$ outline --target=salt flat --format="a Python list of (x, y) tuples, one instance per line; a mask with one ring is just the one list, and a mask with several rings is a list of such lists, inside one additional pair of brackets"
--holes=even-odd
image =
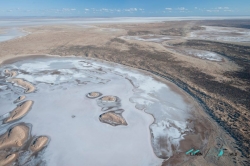
[(190, 38), (194, 39), (200, 39), (207, 40), (220, 41), (239, 42), (250, 42), (250, 30), (248, 29), (240, 28), (226, 27), (208, 26), (204, 26), (205, 30), (198, 30), (200, 31), (191, 32), (190, 37)]
[[(184, 136), (189, 135), (194, 128), (190, 127), (188, 120), (196, 120), (191, 116), (193, 104), (186, 102), (185, 96), (172, 90), (167, 84), (156, 80), (150, 75), (118, 65), (110, 64), (93, 60), (89, 60), (80, 58), (51, 58), (29, 59), (6, 65), (1, 69), (2, 71), (9, 70), (18, 72), (17, 78), (23, 79), (36, 86), (36, 92), (27, 94), (27, 100), (32, 100), (34, 103), (31, 110), (21, 121), (27, 123), (32, 124), (32, 133), (35, 135), (48, 135), (51, 140), (43, 156), (48, 165), (78, 165), (83, 162), (89, 165), (159, 165), (164, 161), (160, 158), (172, 157), (175, 153), (187, 150), (182, 148), (180, 141), (185, 140)], [(111, 109), (123, 109), (122, 117), (127, 121), (127, 126), (113, 126), (103, 123), (99, 120), (99, 116), (105, 112), (105, 109), (98, 106), (96, 99), (87, 98), (86, 94), (93, 91), (100, 92), (104, 96), (109, 95), (118, 96), (122, 104)], [(7, 85), (10, 93), (14, 93), (14, 96), (4, 97), (6, 95), (5, 91), (0, 91), (1, 100), (0, 104), (4, 106), (0, 113), (5, 114), (8, 109), (7, 101), (16, 99), (19, 95), (23, 94), (23, 90), (16, 91), (14, 85), (2, 79), (0, 84)], [(162, 149), (158, 138), (162, 137), (163, 135), (167, 141), (167, 149)], [(200, 147), (204, 144), (203, 140), (195, 140), (200, 142)]]

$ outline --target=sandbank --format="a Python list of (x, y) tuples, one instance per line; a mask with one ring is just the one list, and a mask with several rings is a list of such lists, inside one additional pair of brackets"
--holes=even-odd
[(36, 138), (35, 139), (32, 143), (30, 147), (30, 150), (34, 153), (39, 151), (47, 145), (49, 141), (49, 138), (46, 136), (40, 136)]
[(108, 112), (106, 113), (105, 113), (101, 115), (100, 116), (100, 120), (101, 122), (109, 124), (115, 126), (120, 125), (124, 125), (126, 126), (127, 124), (126, 120), (120, 115), (113, 112)]
[(28, 139), (29, 138), (29, 134), (30, 128), (24, 124), (20, 124), (18, 125), (13, 127), (13, 126), (8, 129), (1, 137), (0, 135), (0, 150), (7, 148), (18, 147), (22, 147)]
[(12, 78), (14, 79), (9, 79), (8, 81), (14, 84), (18, 84), (16, 85), (20, 86), (25, 89), (25, 93), (30, 93), (34, 92), (36, 88), (35, 87), (35, 86), (28, 82), (23, 80), (24, 79), (16, 78)]
[(4, 123), (9, 123), (19, 119), (26, 115), (31, 108), (33, 104), (33, 101), (27, 100), (29, 101), (26, 101), (18, 105), (14, 110), (10, 112), (10, 116), (4, 120)]

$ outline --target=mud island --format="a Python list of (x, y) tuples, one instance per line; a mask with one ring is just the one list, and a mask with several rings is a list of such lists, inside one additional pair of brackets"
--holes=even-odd
[(8, 82), (10, 82), (17, 85), (18, 86), (23, 87), (21, 88), (25, 89), (25, 93), (31, 93), (35, 91), (35, 87), (30, 83), (26, 81), (22, 80), (24, 79), (15, 78), (11, 78), (13, 79), (8, 79)]
[(16, 103), (17, 103), (22, 101), (27, 97), (23, 95), (21, 96), (20, 96), (13, 102)]
[(114, 102), (118, 99), (114, 96), (105, 96), (101, 98), (102, 101), (109, 102)]
[(6, 120), (5, 118), (3, 122), (6, 123), (10, 123), (14, 121), (18, 120), (26, 115), (31, 108), (33, 104), (33, 101), (27, 100), (29, 101), (26, 101), (17, 105), (17, 106), (14, 110), (9, 113), (9, 117), (7, 117)]
[(91, 92), (87, 94), (87, 97), (92, 98), (92, 99), (97, 98), (101, 96), (102, 96), (102, 94), (98, 92)]
[(40, 136), (36, 138), (35, 138), (30, 146), (30, 150), (34, 153), (38, 152), (44, 148), (48, 143), (49, 142), (49, 138), (46, 136)]
[(10, 154), (4, 153), (0, 153), (0, 165), (4, 166), (7, 165), (8, 165), (14, 162), (18, 157), (18, 153)]
[(17, 76), (17, 72), (15, 71), (11, 71), (7, 69), (5, 70), (5, 74), (9, 76), (9, 77), (13, 77)]
[(126, 127), (127, 123), (126, 120), (121, 116), (123, 115), (117, 114), (114, 112), (106, 112), (108, 113), (101, 114), (99, 118), (101, 122), (109, 124), (114, 126), (121, 125), (125, 125)]
[(7, 148), (18, 147), (22, 147), (26, 142), (29, 139), (30, 135), (30, 128), (27, 126), (23, 124), (22, 124), (15, 126), (11, 127), (1, 136), (0, 137), (0, 150), (6, 149)]

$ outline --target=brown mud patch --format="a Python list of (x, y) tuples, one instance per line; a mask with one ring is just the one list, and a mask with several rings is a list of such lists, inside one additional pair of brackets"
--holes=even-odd
[(100, 116), (99, 118), (101, 122), (109, 124), (113, 126), (124, 125), (126, 126), (127, 124), (126, 120), (123, 118), (121, 114), (118, 114), (114, 112), (109, 112), (105, 113), (101, 115)]
[(17, 72), (16, 71), (12, 71), (7, 69), (5, 70), (5, 74), (9, 76), (9, 77), (13, 77), (17, 76)]
[(22, 95), (23, 96), (19, 96), (14, 102), (15, 103), (21, 102), (21, 101), (25, 100), (26, 96)]
[(35, 87), (35, 86), (28, 82), (23, 80), (24, 79), (16, 78), (12, 78), (14, 79), (9, 79), (8, 82), (10, 82), (14, 84), (18, 84), (16, 85), (20, 86), (25, 89), (25, 93), (30, 93), (34, 92), (36, 88)]
[(30, 128), (24, 124), (19, 124), (19, 125), (11, 127), (2, 135), (0, 137), (0, 150), (8, 148), (17, 147), (19, 147), (18, 148), (23, 146), (29, 138), (30, 134)]
[(87, 97), (92, 99), (97, 98), (101, 96), (102, 96), (102, 94), (98, 92), (91, 92), (86, 95)]
[(0, 153), (0, 164), (1, 166), (5, 166), (9, 165), (15, 161), (18, 157), (18, 153), (6, 154), (8, 153)]
[(105, 96), (100, 99), (103, 101), (109, 102), (113, 102), (117, 101), (117, 98), (115, 96)]
[(48, 141), (49, 143), (49, 138), (46, 136), (40, 136), (36, 138), (35, 138), (31, 145), (30, 146), (30, 150), (34, 153), (38, 152), (44, 148), (46, 145), (47, 147)]
[(33, 101), (27, 100), (29, 101), (26, 101), (20, 104), (12, 111), (10, 113), (9, 117), (4, 120), (5, 125), (6, 123), (10, 123), (14, 121), (18, 120), (26, 115), (31, 108), (33, 104)]

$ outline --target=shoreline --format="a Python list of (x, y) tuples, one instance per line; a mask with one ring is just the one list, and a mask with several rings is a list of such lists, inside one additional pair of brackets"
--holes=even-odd
[[(133, 69), (131, 70), (136, 70), (145, 74), (146, 75), (150, 75), (156, 80), (160, 80), (160, 82), (164, 82), (165, 83), (175, 92), (181, 95), (181, 93), (185, 94), (184, 98), (188, 97), (194, 99), (191, 94), (184, 90), (186, 89), (178, 85), (178, 83), (174, 81), (174, 80), (170, 78), (166, 78), (166, 77), (158, 73), (147, 70), (141, 68), (137, 68), (133, 66), (129, 66), (127, 65), (109, 61), (97, 58), (87, 57), (83, 56), (85, 55), (79, 56), (73, 55), (63, 56), (59, 55), (43, 54), (45, 55), (39, 54), (40, 55), (34, 54), (24, 54), (19, 56), (19, 55), (3, 59), (2, 61), (0, 57), (0, 67), (2, 67), (5, 65), (17, 62), (21, 60), (21, 61), (29, 59), (29, 60), (43, 58), (80, 58), (92, 60), (96, 60), (102, 62), (103, 62), (114, 65), (120, 65), (126, 68)], [(173, 86), (176, 86), (180, 88), (180, 89), (177, 89)], [(197, 103), (198, 104), (199, 102), (195, 100)]]

